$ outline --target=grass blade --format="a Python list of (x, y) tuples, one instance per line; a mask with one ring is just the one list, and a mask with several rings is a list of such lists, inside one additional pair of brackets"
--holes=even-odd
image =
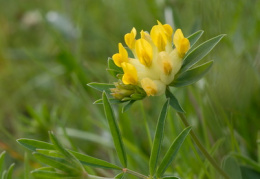
[(169, 100), (167, 100), (163, 106), (163, 107), (160, 114), (157, 124), (156, 128), (155, 135), (152, 148), (151, 153), (149, 164), (150, 176), (153, 176), (155, 173), (158, 161), (158, 160), (160, 153), (161, 145), (162, 143), (164, 130), (165, 120), (167, 116), (167, 113), (169, 104)]
[(189, 53), (188, 53), (184, 59), (182, 67), (180, 70), (179, 74), (181, 74), (187, 70), (202, 59), (204, 57), (214, 48), (225, 35), (223, 34), (222, 34), (208, 40), (201, 44)]
[(113, 112), (109, 101), (108, 100), (107, 96), (105, 92), (103, 92), (102, 96), (103, 100), (103, 104), (106, 117), (108, 121), (110, 129), (113, 139), (116, 150), (120, 161), (122, 165), (126, 168), (127, 166), (127, 159), (123, 143), (122, 138), (120, 133), (119, 128), (115, 119), (114, 113)]
[(12, 177), (14, 166), (15, 165), (13, 162), (13, 165), (12, 163), (7, 171), (6, 175), (6, 179), (12, 179)]
[(156, 173), (156, 175), (159, 179), (161, 177), (172, 162), (176, 156), (179, 150), (185, 139), (189, 133), (191, 129), (191, 127), (187, 127), (181, 132), (173, 142), (163, 159)]
[(0, 155), (0, 178), (1, 176), (3, 171), (4, 171), (3, 167), (4, 165), (4, 161), (6, 152), (4, 150)]

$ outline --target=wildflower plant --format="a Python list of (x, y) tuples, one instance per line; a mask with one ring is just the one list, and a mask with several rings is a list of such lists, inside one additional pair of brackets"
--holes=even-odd
[[(204, 32), (199, 31), (185, 38), (183, 32), (178, 28), (175, 32), (169, 24), (163, 24), (158, 21), (158, 25), (153, 26), (150, 33), (141, 30), (139, 39), (137, 39), (137, 30), (134, 28), (124, 36), (126, 47), (121, 43), (118, 44), (118, 52), (108, 59), (108, 72), (117, 79), (113, 84), (99, 83), (89, 83), (88, 85), (102, 92), (102, 98), (96, 101), (97, 104), (103, 104), (105, 114), (110, 130), (115, 150), (116, 150), (119, 164), (110, 163), (110, 162), (71, 150), (65, 148), (52, 132), (48, 133), (52, 143), (48, 143), (36, 140), (23, 138), (17, 140), (21, 145), (32, 151), (35, 158), (47, 166), (33, 170), (32, 173), (36, 178), (67, 178), (108, 179), (108, 176), (98, 176), (98, 173), (93, 172), (93, 168), (97, 168), (108, 169), (117, 171), (113, 178), (119, 179), (126, 178), (126, 174), (145, 179), (174, 179), (178, 176), (165, 176), (166, 171), (172, 163), (186, 138), (190, 134), (197, 146), (209, 161), (215, 168), (225, 179), (230, 177), (220, 168), (202, 145), (192, 130), (185, 117), (184, 112), (177, 99), (170, 90), (170, 87), (180, 87), (189, 85), (197, 81), (205, 75), (212, 66), (213, 60), (198, 66), (195, 66), (202, 58), (208, 54), (223, 37), (225, 35), (220, 35), (209, 40), (201, 44), (194, 48), (194, 45)], [(164, 104), (159, 115), (153, 140), (149, 160), (149, 174), (147, 175), (129, 169), (128, 165), (127, 154), (119, 126), (111, 106), (112, 103), (126, 103), (123, 111), (127, 110), (136, 101), (151, 96), (159, 96), (163, 94), (166, 94), (167, 99)], [(186, 127), (172, 142), (166, 153), (162, 154), (161, 150), (163, 139), (165, 122), (169, 105), (178, 111), (177, 112)]]

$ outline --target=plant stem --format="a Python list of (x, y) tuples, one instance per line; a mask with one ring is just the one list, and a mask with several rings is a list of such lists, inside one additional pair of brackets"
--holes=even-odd
[(123, 171), (124, 173), (128, 173), (143, 179), (148, 179), (150, 178), (146, 176), (137, 172), (130, 170), (131, 169), (124, 168)]
[[(200, 142), (199, 140), (193, 131), (192, 129), (190, 132), (190, 134), (191, 136), (194, 141), (200, 150), (203, 154), (209, 161), (218, 172), (226, 179), (230, 179), (230, 177), (220, 168), (216, 162), (210, 155), (204, 147)], [(186, 127), (190, 126), (184, 114), (180, 112), (177, 112), (177, 113)]]

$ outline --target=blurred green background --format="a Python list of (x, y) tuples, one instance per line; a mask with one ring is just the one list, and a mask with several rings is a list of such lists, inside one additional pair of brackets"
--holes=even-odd
[[(50, 1), (30, 0), (0, 0), (0, 152), (4, 150), (8, 152), (8, 165), (12, 162), (16, 163), (14, 175), (18, 178), (23, 178), (24, 172), (23, 166), (25, 150), (15, 140), (19, 138), (30, 138), (48, 141), (48, 131), (52, 130), (59, 135), (62, 142), (69, 148), (83, 152), (93, 156), (117, 163), (102, 106), (92, 104), (95, 100), (100, 98), (100, 93), (86, 86), (90, 82), (111, 82), (115, 80), (106, 73), (107, 58), (117, 52), (118, 42), (123, 42), (124, 34), (128, 33), (134, 26), (138, 31), (143, 30), (150, 31), (151, 27), (156, 24), (156, 20), (171, 24), (174, 29), (181, 28), (186, 36), (198, 30), (205, 31), (199, 43), (220, 34), (228, 34), (204, 60), (215, 60), (212, 70), (204, 78), (192, 86), (173, 90), (179, 99), (195, 132), (220, 165), (225, 156), (235, 152), (256, 161), (260, 154), (260, 148), (257, 144), (257, 133), (260, 129), (260, 0), (235, 0), (231, 1), (217, 0), (199, 1), (167, 0), (65, 0)], [(144, 118), (148, 121), (152, 137), (155, 125), (165, 97), (161, 96), (138, 102), (127, 112), (122, 114), (119, 107), (115, 106), (128, 153), (131, 168), (146, 174), (148, 173), (148, 159), (150, 151), (149, 141), (144, 125)], [(182, 178), (217, 178), (218, 174), (205, 161), (202, 155), (191, 147), (191, 142), (189, 138), (184, 144), (177, 159), (169, 173), (177, 172)], [(167, 120), (164, 151), (183, 128), (182, 124), (175, 114), (175, 110), (171, 110)], [(30, 170), (40, 165), (29, 154)], [(111, 171), (106, 172), (97, 170), (100, 175), (111, 175)], [(249, 165), (243, 160), (237, 159), (240, 165)]]

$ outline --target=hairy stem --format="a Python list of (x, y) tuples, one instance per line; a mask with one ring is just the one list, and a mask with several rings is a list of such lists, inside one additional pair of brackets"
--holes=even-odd
[[(217, 171), (226, 179), (230, 179), (230, 177), (220, 168), (216, 162), (210, 155), (204, 147), (200, 142), (199, 140), (193, 131), (192, 129), (190, 132), (190, 134), (191, 136), (194, 141), (200, 150), (203, 154), (208, 160)], [(186, 127), (190, 126), (187, 120), (186, 119), (185, 115), (183, 113), (177, 112), (177, 113)]]

